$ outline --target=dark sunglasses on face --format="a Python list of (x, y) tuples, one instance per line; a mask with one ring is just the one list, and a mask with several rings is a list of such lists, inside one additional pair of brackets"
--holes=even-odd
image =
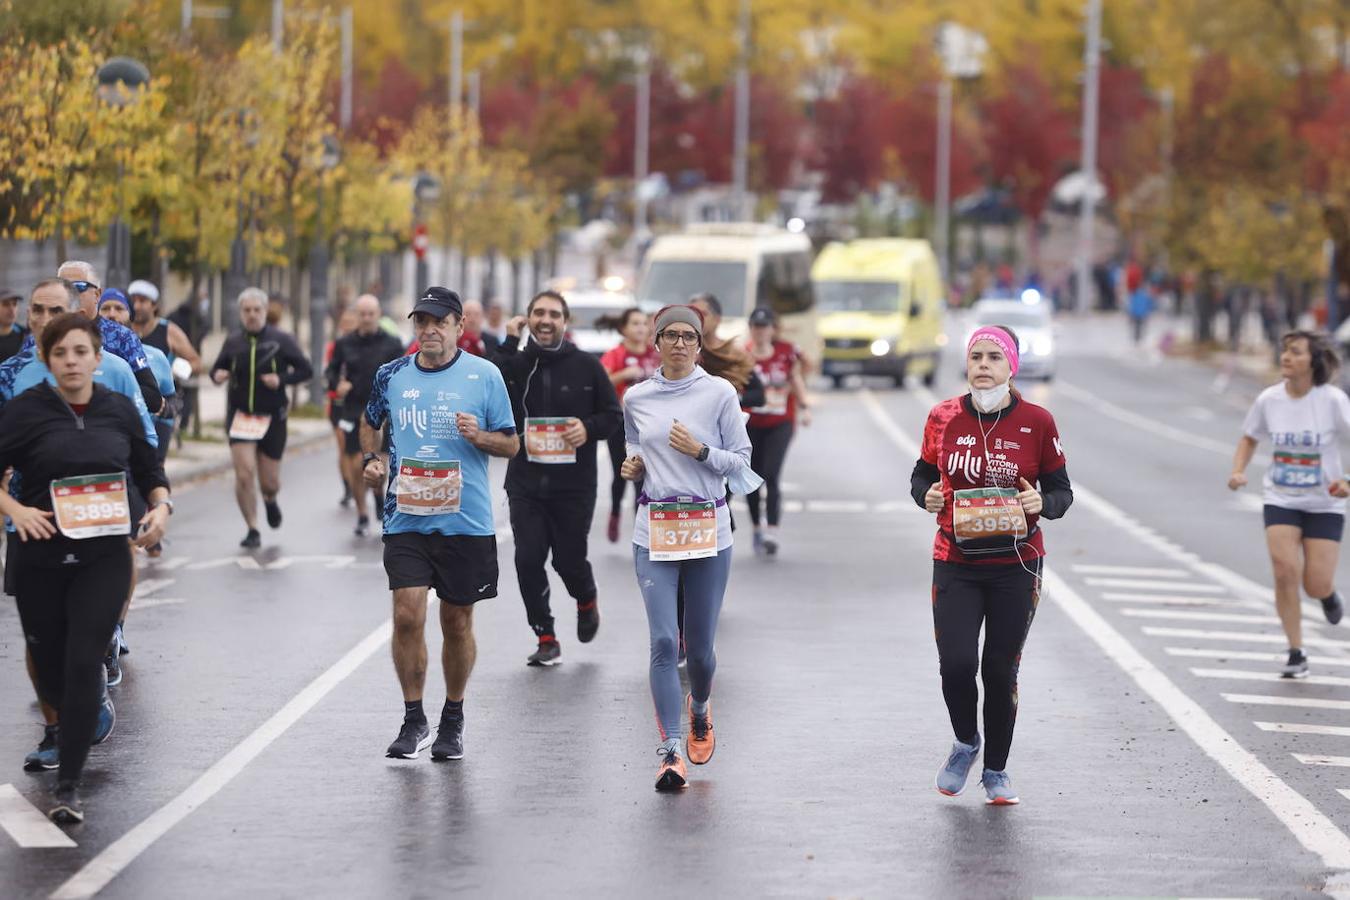
[(77, 280), (69, 282), (78, 293), (83, 293), (90, 290), (101, 290), (100, 286), (90, 281)]

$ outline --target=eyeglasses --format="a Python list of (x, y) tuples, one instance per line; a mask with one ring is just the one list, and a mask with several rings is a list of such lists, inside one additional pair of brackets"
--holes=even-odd
[(668, 331), (663, 331), (658, 334), (658, 338), (662, 340), (667, 344), (672, 346), (679, 344), (697, 345), (699, 341), (699, 335), (695, 332), (691, 331), (687, 332), (683, 331), (672, 332)]
[(90, 290), (101, 290), (100, 286), (90, 281), (77, 280), (69, 282), (77, 293), (83, 293)]

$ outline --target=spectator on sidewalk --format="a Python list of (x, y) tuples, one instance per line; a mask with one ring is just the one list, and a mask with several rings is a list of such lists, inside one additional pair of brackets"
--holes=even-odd
[(1153, 298), (1151, 288), (1147, 283), (1140, 283), (1129, 294), (1128, 312), (1132, 327), (1133, 340), (1136, 346), (1142, 343), (1144, 335), (1146, 323), (1153, 310)]

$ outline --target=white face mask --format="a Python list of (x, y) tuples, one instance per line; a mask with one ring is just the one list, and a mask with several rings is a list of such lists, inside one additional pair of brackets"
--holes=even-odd
[(1010, 394), (1010, 379), (989, 389), (983, 389), (971, 387), (972, 400), (978, 411), (985, 413), (993, 413)]

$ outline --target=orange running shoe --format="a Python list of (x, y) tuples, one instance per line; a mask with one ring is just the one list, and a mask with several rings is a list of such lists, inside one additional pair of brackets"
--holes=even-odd
[(656, 790), (664, 792), (681, 790), (688, 786), (687, 770), (684, 761), (677, 752), (664, 753), (655, 784)]
[(701, 765), (708, 763), (712, 757), (715, 749), (715, 739), (712, 722), (710, 700), (706, 716), (699, 717), (695, 715), (692, 709), (692, 694), (686, 698), (686, 710), (689, 718), (690, 728), (687, 740), (687, 749), (689, 760), (692, 764)]

